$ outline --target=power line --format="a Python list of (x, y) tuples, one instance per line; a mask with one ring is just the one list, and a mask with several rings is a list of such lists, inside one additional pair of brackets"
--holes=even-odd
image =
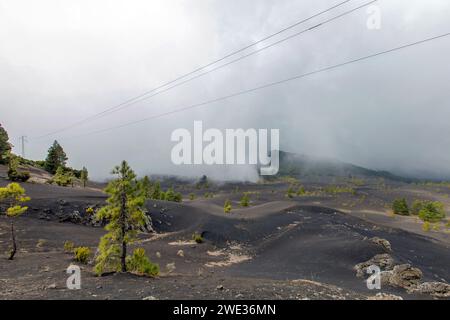
[[(286, 27), (261, 39), (254, 42), (228, 54), (216, 60), (206, 64), (163, 84), (158, 86), (135, 97), (129, 99), (115, 106), (108, 108), (103, 111), (78, 121), (68, 126), (46, 134), (38, 137), (36, 139), (43, 138), (72, 128), (110, 113), (112, 111), (122, 107), (140, 101), (134, 101), (143, 98), (148, 95), (167, 86), (198, 72), (226, 59), (244, 51), (258, 44), (274, 37), (299, 25), (309, 21), (315, 18), (341, 6), (353, 0), (346, 0), (311, 16)], [(189, 82), (196, 78), (192, 78)], [(375, 0), (370, 3), (378, 1)], [(166, 90), (160, 93), (167, 91)]]
[(204, 72), (194, 76), (181, 82), (175, 84), (153, 94), (149, 96), (142, 97), (141, 99), (136, 100), (131, 103), (122, 106), (104, 114), (104, 116), (114, 113), (131, 106), (136, 103), (144, 101), (175, 88), (192, 81), (193, 80), (204, 76), (215, 71), (242, 60), (260, 52), (298, 36), (331, 22), (339, 19), (373, 3), (379, 0), (373, 0), (369, 2), (324, 21), (313, 26), (291, 35), (266, 46), (230, 61), (226, 63)]
[(20, 139), (21, 145), (21, 150), (22, 158), (25, 158), (25, 143), (28, 142), (27, 137), (28, 136), (22, 136), (18, 139)]
[(288, 82), (296, 80), (342, 67), (348, 65), (366, 60), (408, 48), (442, 38), (450, 36), (450, 32), (411, 43), (362, 57), (351, 60), (305, 73), (288, 78), (249, 89), (237, 92), (224, 96), (218, 98), (187, 106), (174, 110), (166, 112), (124, 124), (107, 128), (76, 136), (70, 138), (75, 138), (82, 137), (101, 133), (112, 130), (126, 127), (144, 122), (176, 113), (185, 111), (228, 99), (264, 89), (282, 84)]

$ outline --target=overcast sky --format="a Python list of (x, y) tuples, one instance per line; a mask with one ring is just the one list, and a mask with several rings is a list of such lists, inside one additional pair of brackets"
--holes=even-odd
[[(28, 158), (43, 159), (54, 138), (64, 146), (73, 167), (87, 166), (93, 178), (106, 178), (113, 165), (126, 158), (138, 173), (172, 173), (195, 176), (205, 172), (216, 177), (252, 178), (255, 173), (244, 168), (175, 168), (170, 162), (170, 134), (175, 129), (184, 127), (192, 130), (194, 120), (203, 120), (205, 127), (226, 128), (280, 128), (281, 149), (303, 154), (330, 157), (375, 169), (389, 170), (402, 174), (450, 178), (450, 37), (445, 38), (313, 76), (192, 110), (98, 134), (81, 135), (204, 101), (434, 36), (450, 32), (450, 2), (446, 0), (380, 0), (377, 4), (381, 11), (381, 30), (369, 30), (366, 26), (368, 15), (365, 8), (179, 87), (110, 115), (43, 139), (34, 138), (84, 119), (142, 93), (342, 1), (338, 0), (204, 0), (80, 0), (0, 0), (0, 122), (7, 129), (14, 144), (19, 147), (18, 137), (25, 134), (30, 138), (25, 150)], [(366, 2), (354, 0), (339, 8), (257, 46), (259, 48)]]

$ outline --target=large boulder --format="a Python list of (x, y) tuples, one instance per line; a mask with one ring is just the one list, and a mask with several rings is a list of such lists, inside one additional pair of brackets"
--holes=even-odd
[(410, 289), (420, 284), (420, 282), (423, 276), (421, 269), (410, 267), (412, 266), (408, 264), (399, 265), (395, 266), (390, 277), (389, 282), (392, 286), (406, 289)]
[(379, 254), (367, 261), (356, 265), (354, 269), (357, 273), (357, 277), (363, 278), (364, 277), (368, 275), (367, 270), (370, 266), (374, 265), (379, 267), (381, 271), (388, 271), (393, 269), (394, 265), (394, 260), (391, 255), (387, 254)]
[(392, 248), (390, 243), (388, 240), (377, 237), (374, 237), (368, 240), (375, 244), (379, 246), (386, 252), (392, 252)]

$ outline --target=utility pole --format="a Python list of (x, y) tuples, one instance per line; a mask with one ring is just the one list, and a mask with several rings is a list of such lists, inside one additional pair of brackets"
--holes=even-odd
[(21, 136), (20, 138), (22, 150), (22, 158), (25, 158), (25, 143), (29, 141), (27, 141), (27, 136)]

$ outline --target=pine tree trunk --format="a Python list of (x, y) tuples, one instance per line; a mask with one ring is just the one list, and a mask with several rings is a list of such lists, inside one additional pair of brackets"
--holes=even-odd
[(12, 221), (11, 224), (11, 234), (13, 247), (10, 254), (9, 260), (13, 260), (17, 250), (17, 248), (15, 236), (14, 225)]
[(122, 273), (127, 271), (126, 262), (127, 249), (125, 240), (126, 226), (126, 193), (122, 190), (121, 209), (120, 215), (121, 235), (122, 246), (121, 259), (121, 269)]

